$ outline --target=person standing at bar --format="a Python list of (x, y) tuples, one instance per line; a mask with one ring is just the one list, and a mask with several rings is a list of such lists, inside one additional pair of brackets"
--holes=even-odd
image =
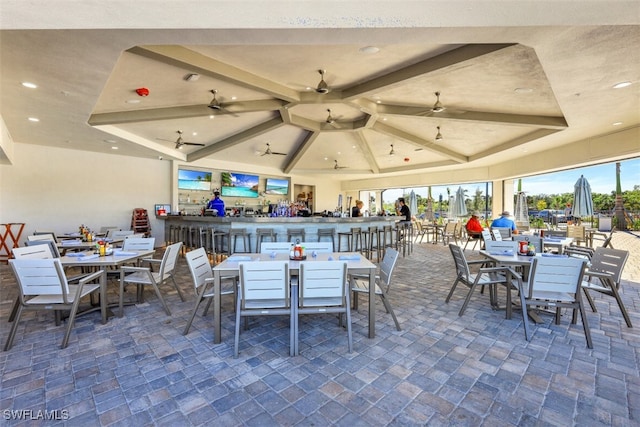
[(207, 209), (215, 209), (217, 212), (217, 216), (222, 217), (226, 216), (225, 215), (225, 206), (224, 201), (220, 198), (220, 194), (217, 190), (214, 193), (214, 198), (210, 200), (207, 206)]
[(363, 216), (362, 207), (363, 209), (364, 203), (360, 200), (356, 200), (355, 205), (356, 206), (352, 207), (351, 217), (359, 217)]
[(405, 199), (401, 197), (401, 198), (398, 199), (398, 202), (396, 206), (396, 213), (398, 216), (402, 216), (404, 217), (403, 221), (410, 222), (411, 220), (411, 213), (409, 207), (405, 204)]

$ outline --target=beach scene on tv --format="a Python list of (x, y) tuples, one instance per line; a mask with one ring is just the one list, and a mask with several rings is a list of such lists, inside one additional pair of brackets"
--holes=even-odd
[(265, 193), (273, 195), (288, 195), (288, 190), (289, 180), (283, 179), (267, 178), (266, 182), (266, 186)]
[(259, 177), (255, 175), (251, 175), (227, 172), (223, 172), (221, 175), (221, 192), (222, 196), (241, 197), (259, 197), (258, 189)]
[(212, 173), (210, 172), (199, 171), (195, 170), (179, 169), (178, 172), (178, 188), (186, 190), (194, 190), (209, 191), (211, 188)]

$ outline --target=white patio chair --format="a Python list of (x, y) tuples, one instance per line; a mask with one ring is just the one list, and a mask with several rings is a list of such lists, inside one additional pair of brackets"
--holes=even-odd
[[(481, 287), (488, 286), (490, 290), (490, 301), (493, 306), (497, 306), (496, 297), (496, 285), (501, 284), (507, 286), (510, 291), (512, 284), (508, 282), (509, 272), (516, 276), (516, 272), (506, 267), (484, 267), (487, 262), (482, 260), (474, 261), (467, 261), (462, 248), (454, 244), (448, 244), (454, 261), (457, 275), (453, 283), (450, 291), (445, 300), (446, 304), (449, 302), (458, 284), (461, 283), (469, 288), (463, 304), (458, 314), (462, 316), (467, 307), (475, 289), (479, 286)], [(476, 273), (472, 273), (470, 267), (474, 265), (483, 265)]]
[(234, 358), (238, 358), (239, 346), (240, 325), (242, 317), (261, 316), (288, 315), (290, 324), (290, 355), (294, 355), (294, 319), (290, 294), (289, 269), (287, 261), (262, 261), (258, 262), (239, 262), (239, 269), (240, 284), (236, 305), (234, 352)]
[(351, 354), (353, 345), (351, 323), (350, 292), (347, 282), (347, 263), (343, 261), (302, 261), (300, 264), (297, 315), (295, 315), (294, 336), (294, 354), (298, 355), (299, 315), (304, 314), (316, 314), (337, 313), (341, 315), (346, 314), (348, 341), (348, 350)]
[(150, 267), (123, 266), (120, 271), (120, 294), (119, 298), (120, 314), (121, 318), (123, 314), (123, 304), (124, 286), (127, 284), (136, 284), (138, 287), (138, 302), (142, 302), (143, 286), (152, 286), (167, 315), (172, 315), (166, 303), (159, 290), (159, 286), (170, 280), (171, 280), (181, 300), (185, 301), (180, 289), (175, 280), (174, 274), (182, 242), (179, 242), (167, 247), (161, 260), (149, 259), (144, 260), (148, 262), (155, 262), (160, 264), (157, 272), (153, 272)]
[(110, 229), (107, 234), (107, 237), (115, 240), (116, 239), (125, 239), (126, 237), (134, 234), (134, 230), (118, 230)]
[(300, 245), (304, 246), (307, 256), (311, 256), (312, 252), (321, 253), (330, 253), (334, 252), (333, 242), (329, 241), (323, 241), (319, 242), (305, 242)]
[(489, 252), (512, 252), (512, 254), (517, 254), (518, 248), (518, 242), (510, 240), (506, 241), (500, 241), (492, 240), (485, 242), (485, 250)]
[(124, 239), (122, 250), (125, 251), (137, 251), (154, 250), (155, 246), (155, 238), (151, 237), (147, 238), (141, 237), (128, 237)]
[(523, 320), (526, 340), (530, 340), (531, 336), (526, 308), (530, 306), (552, 308), (556, 309), (555, 323), (560, 324), (561, 307), (573, 309), (572, 324), (576, 323), (575, 309), (580, 311), (584, 332), (588, 348), (593, 348), (588, 322), (584, 309), (580, 291), (586, 260), (570, 257), (546, 257), (540, 256), (533, 259), (527, 281), (523, 283), (520, 293), (520, 301), (523, 308)]
[[(3, 351), (8, 351), (12, 346), (13, 342), (23, 310), (52, 310), (56, 311), (69, 310), (70, 314), (67, 320), (67, 328), (62, 341), (61, 348), (67, 347), (68, 342), (80, 301), (84, 296), (92, 294), (99, 294), (101, 284), (94, 284), (90, 283), (102, 277), (102, 271), (96, 272), (82, 278), (77, 286), (68, 284), (60, 259), (13, 259), (8, 261), (18, 283), (20, 292), (18, 305), (15, 318)], [(101, 300), (101, 305), (106, 302)]]
[[(400, 253), (394, 249), (387, 249), (380, 265), (380, 274), (376, 275), (375, 294), (379, 296), (386, 310), (392, 317), (398, 331), (402, 330), (399, 323), (387, 297), (390, 287), (392, 275)], [(365, 276), (359, 276), (351, 275), (351, 288), (354, 293), (353, 300), (354, 309), (358, 310), (358, 294), (369, 295), (369, 278)]]
[[(195, 306), (183, 332), (183, 335), (187, 335), (200, 305), (204, 300), (208, 300), (207, 304), (204, 311), (203, 316), (206, 316), (207, 312), (215, 294), (213, 288), (214, 282), (214, 278), (210, 263), (205, 249), (201, 247), (193, 250), (186, 253), (185, 256), (193, 281), (196, 299)], [(235, 289), (236, 283), (235, 276), (227, 278), (233, 279), (231, 289), (221, 289), (221, 295), (235, 295)]]
[(260, 246), (260, 253), (266, 254), (275, 253), (284, 253), (289, 254), (292, 244), (291, 242), (262, 242)]

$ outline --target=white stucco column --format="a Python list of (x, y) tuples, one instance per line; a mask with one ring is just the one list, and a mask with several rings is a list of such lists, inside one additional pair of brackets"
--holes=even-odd
[(511, 212), (513, 215), (514, 209), (514, 180), (508, 180), (492, 181), (493, 189), (492, 218), (497, 218), (504, 210)]

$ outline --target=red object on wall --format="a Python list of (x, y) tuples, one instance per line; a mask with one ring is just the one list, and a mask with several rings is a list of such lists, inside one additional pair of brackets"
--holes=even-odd
[(144, 87), (143, 87), (135, 90), (138, 95), (142, 97), (145, 97), (149, 95), (149, 89)]
[(406, 157), (404, 159), (405, 162), (409, 162), (410, 160), (410, 158)]

